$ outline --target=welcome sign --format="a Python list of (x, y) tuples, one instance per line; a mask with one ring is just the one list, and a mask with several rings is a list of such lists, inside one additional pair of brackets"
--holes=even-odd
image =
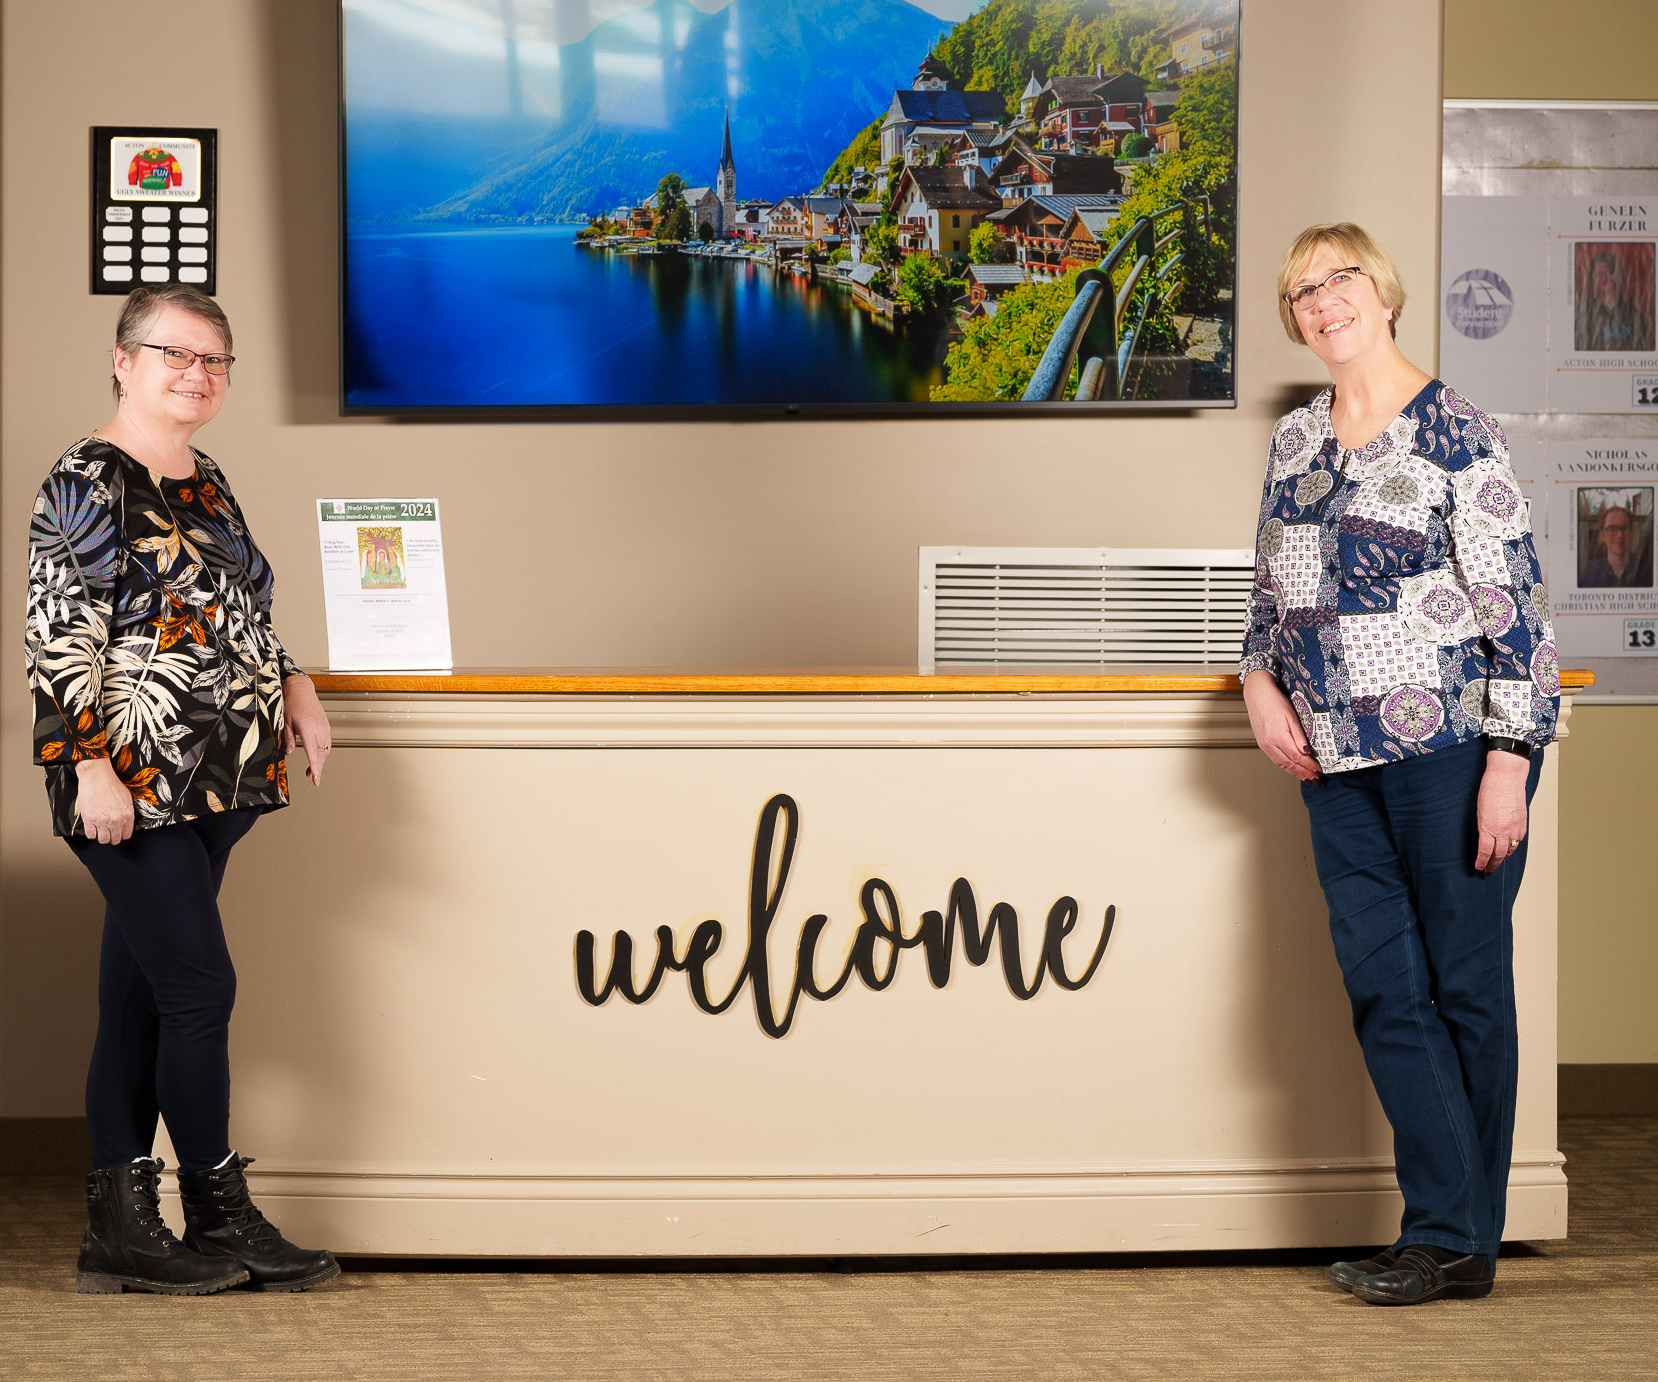
[(594, 933), (584, 929), (576, 937), (576, 980), (583, 1001), (599, 1007), (613, 994), (635, 1005), (652, 999), (668, 972), (684, 973), (691, 1000), (703, 1012), (715, 1016), (728, 1010), (748, 986), (761, 1030), (774, 1039), (787, 1035), (803, 995), (823, 1002), (837, 996), (855, 975), (867, 989), (880, 992), (894, 982), (904, 950), (921, 949), (932, 986), (941, 989), (949, 982), (959, 936), (962, 956), (974, 967), (986, 964), (996, 949), (1009, 990), (1021, 1001), (1034, 997), (1048, 975), (1059, 988), (1075, 992), (1085, 986), (1100, 967), (1115, 924), (1115, 906), (1107, 906), (1096, 944), (1075, 977), (1068, 972), (1064, 944), (1079, 925), (1079, 906), (1072, 897), (1060, 896), (1047, 913), (1040, 952), (1027, 978), (1016, 909), (1003, 901), (993, 905), (981, 926), (978, 902), (967, 878), (956, 878), (945, 910), (925, 910), (914, 930), (906, 930), (893, 887), (878, 876), (864, 882), (859, 893), (861, 920), (836, 975), (825, 983), (818, 972), (818, 948), (831, 919), (816, 912), (804, 921), (792, 973), (775, 976), (779, 994), (786, 993), (782, 1013), (777, 1011), (769, 946), (793, 860), (800, 826), (800, 811), (793, 798), (779, 793), (766, 803), (759, 820), (750, 875), (747, 942), (740, 971), (723, 998), (712, 996), (706, 967), (721, 949), (726, 930), (716, 918), (698, 922), (684, 946), (678, 945), (672, 926), (659, 926), (655, 933), (656, 952), (646, 979), (636, 980), (632, 935), (617, 931), (607, 977), (599, 984)]

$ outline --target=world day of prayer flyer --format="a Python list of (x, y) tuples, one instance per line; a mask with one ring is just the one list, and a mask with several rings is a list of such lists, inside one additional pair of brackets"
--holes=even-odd
[(318, 520), (331, 670), (427, 670), (452, 668), (452, 660), (440, 520), (436, 499), (319, 499)]

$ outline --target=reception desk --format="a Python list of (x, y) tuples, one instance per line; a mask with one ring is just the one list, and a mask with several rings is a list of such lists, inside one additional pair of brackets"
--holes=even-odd
[[(263, 823), (239, 849), (221, 899), (241, 980), (233, 1040), (235, 1145), (251, 1156), (255, 1194), (291, 1237), (358, 1254), (610, 1256), (936, 1254), (1352, 1245), (1390, 1240), (1398, 1220), (1388, 1129), (1365, 1077), (1329, 939), (1297, 786), (1255, 751), (1236, 681), (1224, 671), (997, 674), (866, 670), (819, 673), (476, 672), (318, 676), (337, 746), (320, 792), (295, 773), (295, 806)], [(1563, 1237), (1567, 1203), (1555, 1110), (1556, 747), (1544, 769), (1515, 929), (1522, 1063), (1508, 1231), (1519, 1240)]]

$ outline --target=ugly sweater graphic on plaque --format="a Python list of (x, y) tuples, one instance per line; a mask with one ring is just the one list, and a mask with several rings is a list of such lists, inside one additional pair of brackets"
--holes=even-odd
[(128, 167), (127, 186), (148, 191), (162, 191), (183, 185), (184, 176), (178, 160), (170, 153), (158, 146), (152, 146), (134, 155)]

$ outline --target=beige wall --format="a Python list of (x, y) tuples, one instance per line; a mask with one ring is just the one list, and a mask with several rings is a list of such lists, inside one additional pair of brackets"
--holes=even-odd
[[(1658, 706), (1584, 705), (1573, 716), (1571, 744), (1561, 756), (1560, 1061), (1570, 1063), (1658, 1062), (1658, 1005), (1651, 996), (1652, 977), (1658, 974), (1658, 909), (1643, 864), (1658, 837), (1658, 806), (1651, 787), (1658, 778)], [(1658, 100), (1658, 5), (1649, 0), (1580, 0), (1565, 11), (1553, 0), (1445, 0), (1444, 83), (1447, 98), (1554, 100)]]
[[(1281, 248), (1304, 223), (1350, 216), (1368, 224), (1393, 251), (1411, 285), (1436, 282), (1439, 137), (1439, 0), (1248, 0), (1243, 91), (1239, 409), (1123, 420), (606, 425), (406, 425), (336, 417), (333, 0), (247, 0), (199, 9), (168, 31), (169, 77), (133, 57), (149, 30), (137, 10), (119, 0), (82, 0), (73, 8), (4, 0), (1, 122), (6, 170), (0, 324), (0, 651), (0, 762), (0, 1115), (75, 1113), (90, 1030), (98, 910), (92, 889), (45, 828), (38, 771), (28, 766), (29, 708), (19, 662), (25, 515), (40, 477), (66, 443), (106, 417), (105, 356), (115, 301), (87, 294), (87, 127), (140, 119), (220, 130), (220, 298), (237, 325), (238, 377), (222, 418), (198, 439), (223, 462), (282, 578), (277, 625), (299, 659), (317, 664), (326, 650), (310, 500), (325, 494), (437, 494), (444, 507), (456, 660), (462, 664), (905, 664), (913, 660), (917, 546), (948, 543), (1229, 546), (1248, 544), (1265, 443), (1275, 416), (1322, 381), (1314, 359), (1284, 339), (1267, 289)], [(532, 582), (503, 582), (489, 539), (501, 503), (541, 516), (546, 555)], [(1293, 54), (1333, 28), (1345, 37), (1339, 99), (1320, 101)], [(1424, 365), (1435, 359), (1434, 313), (1414, 310), (1403, 318), (1400, 343)], [(285, 882), (297, 906), (326, 884), (294, 859)]]
[(1650, 0), (1575, 0), (1568, 6), (1556, 0), (1444, 0), (1444, 93), (1447, 98), (1543, 100), (1651, 100), (1658, 97), (1653, 56), (1658, 39), (1658, 6)]
[(1658, 843), (1658, 808), (1653, 787), (1658, 781), (1658, 706), (1602, 706), (1580, 706), (1570, 721), (1570, 740), (1559, 756), (1561, 839), (1559, 915), (1559, 1060), (1564, 1063), (1658, 1062), (1658, 1003), (1653, 995), (1658, 976), (1658, 906), (1652, 886), (1652, 862)]
[[(1438, 0), (1250, 0), (1242, 103), (1242, 282), (1238, 410), (1152, 419), (660, 425), (401, 425), (336, 417), (334, 4), (329, 0), (247, 0), (201, 8), (167, 30), (167, 75), (134, 58), (150, 31), (126, 0), (83, 0), (70, 27), (63, 7), (5, 0), (3, 152), (17, 183), (6, 188), (4, 229), (1, 650), (0, 845), (5, 874), (0, 983), (0, 1114), (61, 1114), (76, 1110), (88, 1036), (97, 908), (64, 848), (47, 838), (38, 772), (28, 765), (28, 707), (17, 655), (25, 576), (23, 518), (41, 476), (66, 443), (106, 417), (104, 359), (115, 303), (87, 294), (87, 127), (142, 119), (220, 129), (220, 298), (237, 326), (238, 380), (222, 416), (199, 440), (223, 462), (282, 580), (277, 623), (295, 656), (315, 664), (326, 651), (311, 500), (320, 495), (437, 494), (444, 507), (455, 658), (462, 664), (780, 664), (913, 662), (917, 546), (948, 543), (1245, 546), (1273, 419), (1321, 382), (1316, 360), (1284, 339), (1268, 289), (1281, 248), (1307, 222), (1351, 216), (1370, 224), (1415, 284), (1435, 281), (1438, 166)], [(503, 502), (541, 519), (546, 557), (531, 581), (503, 581), (490, 530)], [(1311, 116), (1306, 72), (1286, 58), (1335, 23), (1349, 44), (1339, 95)], [(1400, 340), (1419, 361), (1435, 357), (1433, 313), (1406, 314)], [(326, 884), (295, 861), (287, 881), (297, 904)]]

